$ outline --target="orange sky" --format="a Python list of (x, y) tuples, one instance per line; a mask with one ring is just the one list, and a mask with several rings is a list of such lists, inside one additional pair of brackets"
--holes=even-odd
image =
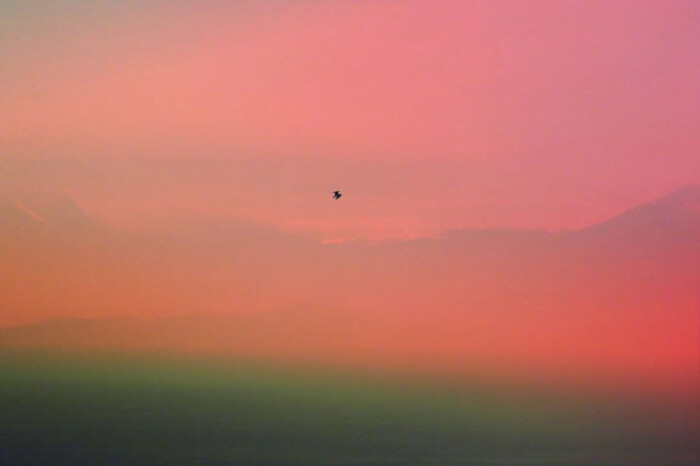
[[(191, 312), (237, 315), (302, 307), (300, 314), (272, 315), (293, 330), (290, 340), (312, 351), (341, 342), (371, 361), (375, 350), (409, 363), (473, 364), (558, 377), (624, 378), (697, 389), (697, 257), (691, 255), (698, 213), (674, 217), (677, 208), (643, 210), (631, 233), (623, 223), (563, 237), (510, 232), (470, 233), (426, 241), (328, 246), (281, 234), (279, 228), (329, 243), (352, 239), (436, 237), (447, 230), (495, 227), (558, 229), (582, 229), (700, 180), (700, 4), (696, 1), (197, 1), (48, 2), (0, 2), (0, 213), (22, 219), (28, 230), (0, 231), (12, 241), (0, 244), (0, 290), (6, 310), (0, 325), (14, 325), (58, 317), (170, 316)], [(48, 201), (61, 214), (69, 213), (68, 228), (51, 237), (22, 215), (21, 195), (67, 195), (96, 223), (84, 229), (69, 201)], [(185, 241), (139, 237), (102, 228), (99, 221), (133, 230), (167, 232)], [(262, 331), (259, 341), (270, 350), (287, 341)], [(337, 188), (345, 194), (339, 202), (330, 198)]]

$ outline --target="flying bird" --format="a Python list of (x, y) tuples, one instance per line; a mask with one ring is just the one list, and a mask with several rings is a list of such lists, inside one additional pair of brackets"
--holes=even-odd
[(334, 192), (333, 196), (335, 200), (341, 199), (339, 198), (343, 195), (339, 192), (341, 191), (334, 191)]

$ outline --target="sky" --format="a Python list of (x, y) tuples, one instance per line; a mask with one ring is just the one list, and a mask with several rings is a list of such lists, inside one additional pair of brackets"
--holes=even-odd
[[(581, 230), (700, 181), (700, 3), (696, 1), (397, 1), (184, 1), (10, 1), (0, 0), (0, 300), (3, 304), (0, 327), (32, 324), (57, 318), (167, 318), (192, 313), (265, 318), (259, 334), (248, 335), (253, 349), (283, 353), (291, 343), (315, 356), (337, 353), (374, 364), (377, 352), (399, 364), (515, 373), (520, 380), (558, 378), (563, 384), (627, 380), (625, 388), (691, 393), (697, 386), (697, 189), (685, 191), (696, 210), (654, 205), (595, 229), (557, 235), (503, 229)], [(72, 199), (93, 225), (60, 195)], [(184, 241), (133, 232), (164, 233)]]
[[(700, 89), (700, 8), (695, 1), (587, 1), (414, 1), (84, 2), (2, 1), (0, 11), (0, 179), (7, 184), (26, 183), (60, 191), (76, 199), (89, 214), (125, 226), (136, 225), (136, 216), (167, 216), (177, 212), (230, 216), (258, 221), (327, 240), (432, 236), (451, 229), (499, 227), (560, 229), (585, 227), (700, 179)], [(344, 212), (331, 211), (316, 204), (337, 188), (344, 192)]]

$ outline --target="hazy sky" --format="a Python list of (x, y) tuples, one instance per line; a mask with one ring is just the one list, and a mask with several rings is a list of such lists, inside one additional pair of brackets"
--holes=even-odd
[[(698, 387), (696, 217), (680, 209), (653, 208), (579, 235), (457, 233), (440, 240), (328, 246), (278, 233), (270, 225), (328, 242), (359, 239), (432, 237), (450, 229), (497, 227), (568, 229), (589, 226), (689, 184), (700, 184), (700, 11), (699, 1), (465, 1), (370, 1), (0, 0), (0, 209), (4, 209), (0, 265), (1, 327), (58, 317), (160, 317), (192, 312), (238, 315), (272, 312), (272, 325), (298, 324), (288, 332), (312, 353), (336, 343), (336, 330), (362, 347), (399, 355), (395, 361), (461, 368), (462, 361), (484, 369), (574, 380), (630, 380), (639, 387)], [(47, 197), (42, 207), (70, 219), (62, 224), (15, 196), (52, 191), (73, 198), (90, 218), (134, 229), (154, 225), (185, 238), (182, 242), (114, 233), (112, 229), (88, 228), (68, 201)], [(285, 339), (260, 331), (260, 348), (280, 348)], [(181, 219), (193, 215), (205, 220), (194, 226)], [(331, 198), (336, 188), (345, 194), (338, 202)]]
[[(499, 226), (576, 229), (700, 179), (700, 4), (695, 1), (347, 1), (93, 1), (0, 1), (0, 156), (8, 161), (0, 174), (5, 181), (39, 183), (75, 197), (91, 214), (122, 221), (138, 213), (184, 210), (243, 217), (332, 238), (430, 235), (451, 228)], [(324, 203), (335, 188), (345, 191), (343, 212), (330, 211)]]

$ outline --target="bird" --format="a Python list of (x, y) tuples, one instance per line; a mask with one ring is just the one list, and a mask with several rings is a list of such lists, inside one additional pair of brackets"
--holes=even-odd
[(335, 200), (338, 200), (343, 195), (339, 192), (341, 191), (334, 191), (333, 196)]

